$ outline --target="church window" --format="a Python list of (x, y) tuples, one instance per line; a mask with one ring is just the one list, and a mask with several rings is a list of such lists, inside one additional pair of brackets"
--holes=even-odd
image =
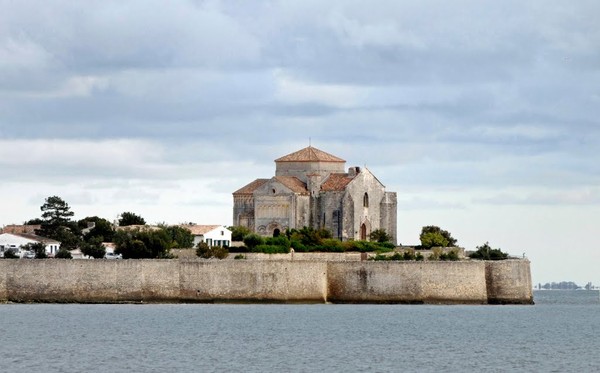
[(369, 200), (368, 193), (365, 192), (363, 199), (363, 206), (365, 207), (369, 207)]

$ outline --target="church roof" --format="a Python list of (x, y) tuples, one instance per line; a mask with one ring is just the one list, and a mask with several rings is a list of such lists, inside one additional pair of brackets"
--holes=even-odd
[(257, 179), (238, 190), (233, 193), (235, 195), (250, 195), (257, 189), (270, 180), (268, 179)]
[(295, 152), (282, 157), (275, 160), (275, 162), (341, 162), (345, 163), (345, 160), (342, 159), (318, 149), (311, 146), (305, 148)]
[(334, 173), (329, 175), (329, 176), (321, 186), (321, 191), (344, 191), (347, 185), (355, 178), (346, 173)]
[(293, 191), (293, 192), (301, 194), (307, 194), (309, 193), (305, 183), (298, 179), (299, 178), (288, 176), (276, 176), (275, 179), (279, 182), (287, 187)]

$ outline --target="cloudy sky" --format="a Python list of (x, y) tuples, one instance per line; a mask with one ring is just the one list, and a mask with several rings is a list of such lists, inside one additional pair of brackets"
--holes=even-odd
[(255, 178), (274, 175), (274, 159), (311, 144), (347, 160), (348, 165), (367, 166), (392, 191), (398, 191), (398, 237), (403, 244), (416, 244), (421, 226), (438, 225), (450, 231), (467, 250), (488, 241), (493, 246), (531, 259), (534, 283), (567, 280), (600, 285), (600, 162), (600, 50), (599, 1), (528, 1), (266, 1), (22, 1), (0, 0), (0, 226), (38, 217), (45, 198), (57, 194), (70, 204), (78, 219), (96, 215), (112, 220), (124, 211), (136, 212), (151, 222), (185, 222), (231, 224), (232, 192)]

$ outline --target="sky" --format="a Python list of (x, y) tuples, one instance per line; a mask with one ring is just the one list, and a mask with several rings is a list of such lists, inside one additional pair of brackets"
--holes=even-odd
[(58, 195), (69, 204), (77, 219), (96, 215), (113, 221), (124, 211), (136, 212), (150, 223), (232, 224), (232, 192), (255, 179), (274, 176), (274, 159), (311, 145), (347, 160), (347, 166), (367, 166), (398, 198), (398, 239), (403, 244), (418, 244), (421, 227), (433, 224), (447, 230), (469, 251), (486, 242), (511, 254), (531, 259), (533, 282), (572, 281), (600, 285), (600, 249), (596, 236), (600, 231), (600, 37), (599, 1), (368, 1), (339, 0), (319, 1), (172, 1), (144, 0), (95, 2), (0, 0), (0, 225), (18, 224), (41, 215), (40, 207), (48, 196)]

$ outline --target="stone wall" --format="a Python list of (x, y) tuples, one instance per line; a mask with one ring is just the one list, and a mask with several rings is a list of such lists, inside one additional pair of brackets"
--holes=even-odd
[(227, 260), (223, 261), (192, 259), (170, 260), (49, 260), (0, 260), (0, 301), (27, 302), (194, 302), (317, 302), (362, 303), (511, 303), (530, 304), (533, 300), (528, 260), (510, 260), (498, 262), (469, 261), (449, 262), (380, 262), (301, 260)]

